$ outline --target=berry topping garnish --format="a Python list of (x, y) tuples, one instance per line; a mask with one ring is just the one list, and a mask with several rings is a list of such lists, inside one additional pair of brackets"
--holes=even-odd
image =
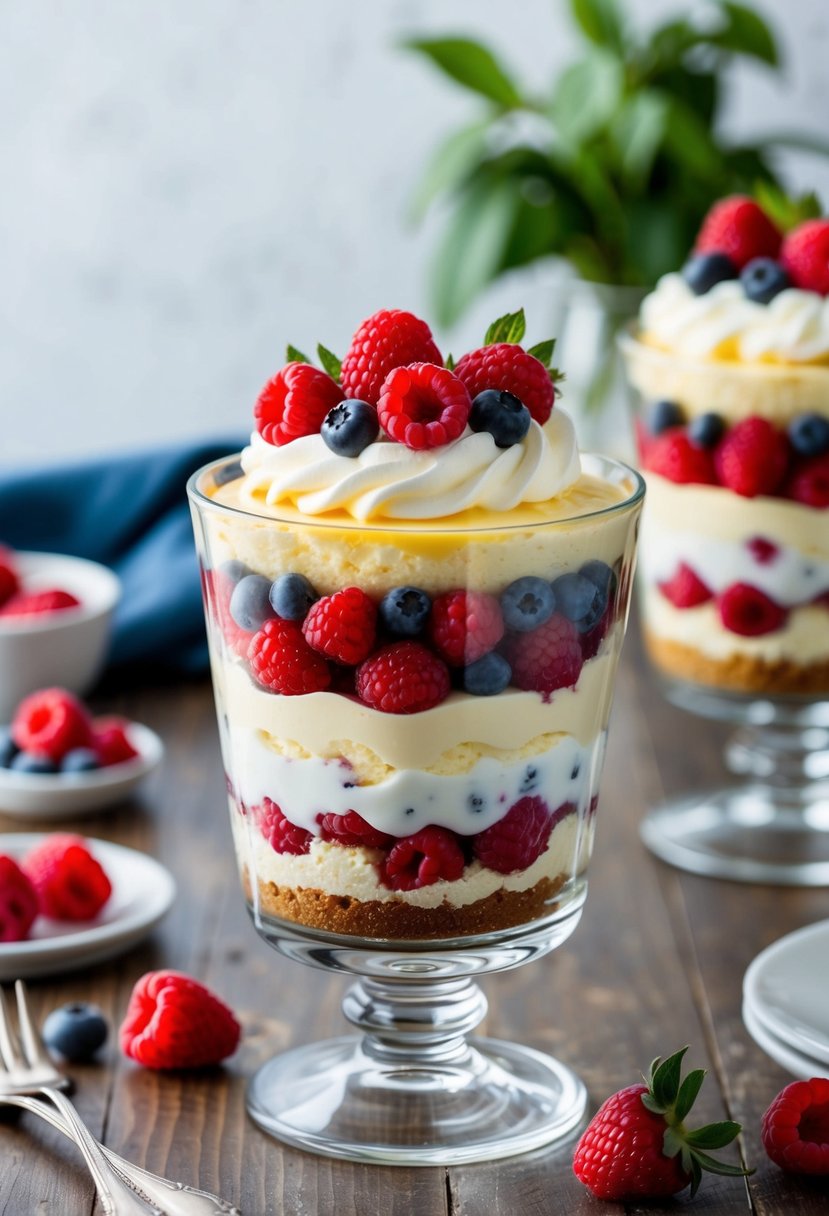
[(31, 879), (13, 858), (7, 855), (0, 855), (0, 942), (11, 942), (25, 940), (40, 910), (40, 900), (36, 889)]
[(318, 433), (327, 414), (345, 395), (339, 384), (328, 374), (306, 363), (291, 362), (284, 367), (265, 385), (254, 407), (254, 414), (258, 431), (264, 440), (272, 445), (281, 446), (308, 435)]
[(553, 339), (526, 350), (520, 345), (526, 329), (523, 310), (496, 320), (487, 333), (483, 346), (466, 354), (458, 362), (454, 372), (467, 386), (471, 399), (488, 390), (510, 393), (525, 406), (534, 420), (542, 426), (549, 418), (554, 404), (556, 382), (561, 379), (560, 373), (550, 366), (555, 344)]
[(767, 304), (791, 284), (787, 273), (780, 263), (771, 258), (760, 257), (754, 259), (745, 266), (740, 274), (740, 280), (747, 298), (759, 304)]
[(399, 839), (381, 863), (380, 872), (383, 883), (393, 890), (406, 891), (418, 889), (441, 880), (454, 881), (461, 877), (465, 864), (464, 854), (456, 835), (447, 829), (435, 826), (429, 826), (413, 835)]
[(304, 637), (300, 625), (294, 621), (275, 618), (266, 622), (248, 643), (247, 656), (253, 676), (262, 686), (282, 695), (301, 695), (325, 690), (330, 685), (331, 676), (324, 657), (309, 646)]
[(515, 803), (500, 820), (477, 835), (473, 841), (474, 856), (487, 868), (502, 874), (511, 874), (528, 868), (546, 850), (553, 824), (553, 817), (546, 802), (538, 796), (525, 796)]
[(341, 381), (345, 396), (377, 405), (384, 382), (393, 369), (415, 363), (444, 364), (427, 323), (404, 310), (381, 310), (364, 321), (357, 329), (342, 364)]
[(715, 203), (706, 216), (695, 245), (695, 252), (726, 255), (739, 272), (754, 259), (763, 257), (775, 260), (780, 252), (783, 238), (781, 232), (757, 202), (747, 196), (733, 195), (724, 198)]
[(245, 632), (256, 632), (267, 620), (273, 618), (274, 612), (270, 601), (271, 581), (262, 576), (255, 574), (248, 574), (241, 578), (234, 587), (229, 602), (229, 612), (236, 625)]
[(451, 685), (447, 665), (423, 644), (405, 640), (383, 648), (364, 662), (357, 670), (356, 683), (357, 694), (364, 703), (383, 712), (405, 714), (420, 712), (435, 707), (447, 698)]
[(331, 451), (338, 455), (352, 458), (358, 456), (377, 439), (380, 427), (376, 408), (367, 402), (353, 399), (346, 399), (331, 409), (323, 421), (321, 428), (322, 438)]
[(724, 254), (714, 252), (712, 253), (699, 253), (692, 256), (687, 260), (682, 269), (682, 276), (688, 286), (695, 295), (704, 295), (720, 282), (732, 280), (737, 277), (737, 269), (733, 261)]
[(142, 976), (134, 986), (125, 1017), (120, 1029), (120, 1045), (125, 1054), (143, 1066), (154, 1069), (198, 1068), (217, 1064), (236, 1050), (241, 1034), (239, 1023), (228, 1006), (204, 985), (184, 974), (172, 971), (154, 971)]
[(21, 751), (46, 757), (57, 765), (70, 750), (88, 746), (91, 742), (91, 721), (86, 709), (78, 699), (66, 690), (58, 688), (48, 688), (32, 693), (20, 703), (12, 721), (11, 732), (14, 742)]
[(98, 914), (110, 898), (112, 888), (109, 878), (101, 865), (88, 849), (82, 837), (70, 834), (54, 833), (46, 837), (27, 854), (21, 865), (37, 892), (42, 913), (55, 919), (71, 921), (90, 920)]
[(450, 665), (459, 666), (474, 662), (493, 649), (504, 635), (504, 624), (499, 602), (495, 597), (486, 593), (467, 590), (458, 590), (441, 595), (434, 600), (429, 625), (429, 635), (437, 651)]
[(724, 1121), (689, 1130), (684, 1125), (705, 1078), (705, 1069), (693, 1070), (682, 1080), (682, 1061), (687, 1048), (682, 1049), (664, 1061), (654, 1060), (645, 1084), (634, 1084), (612, 1095), (603, 1103), (580, 1138), (575, 1151), (573, 1167), (577, 1177), (600, 1199), (620, 1202), (662, 1198), (677, 1194), (690, 1185), (692, 1197), (697, 1191), (704, 1171), (738, 1178), (752, 1172), (713, 1158), (709, 1152), (729, 1145), (742, 1129), (734, 1121)]
[(769, 1158), (785, 1171), (796, 1173), (822, 1176), (829, 1175), (829, 1077), (816, 1077), (790, 1083), (777, 1095), (763, 1115), (761, 1127), (762, 1143)]
[(469, 426), (473, 431), (490, 433), (497, 447), (506, 448), (520, 442), (526, 435), (532, 421), (530, 413), (526, 406), (511, 392), (493, 389), (485, 389), (474, 398), (469, 417)]
[(799, 225), (784, 238), (780, 260), (793, 285), (803, 290), (812, 291), (824, 296), (829, 295), (829, 219), (810, 219)]
[(322, 597), (312, 605), (302, 625), (303, 636), (312, 649), (335, 661), (349, 665), (357, 665), (367, 658), (374, 644), (376, 629), (377, 610), (373, 601), (358, 587), (348, 587), (331, 595)]
[(466, 427), (471, 407), (470, 396), (462, 381), (448, 369), (430, 363), (415, 363), (393, 369), (383, 383), (378, 401), (377, 410), (381, 427), (388, 437), (414, 450), (428, 449), (442, 446), (461, 436)]
[(48, 1048), (70, 1062), (88, 1062), (104, 1044), (108, 1035), (108, 1024), (101, 1009), (97, 1005), (79, 1001), (64, 1005), (51, 1011), (44, 1020), (42, 1034)]

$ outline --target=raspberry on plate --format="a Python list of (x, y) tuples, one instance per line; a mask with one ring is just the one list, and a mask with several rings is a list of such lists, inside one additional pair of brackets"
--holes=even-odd
[(727, 588), (722, 594), (718, 604), (720, 616), (724, 627), (732, 632), (742, 636), (759, 636), (781, 629), (786, 622), (788, 615), (786, 608), (778, 604), (756, 587), (743, 583), (736, 583)]
[(466, 427), (471, 407), (471, 399), (463, 383), (448, 369), (430, 363), (414, 363), (393, 369), (383, 383), (377, 405), (378, 417), (382, 428), (389, 438), (415, 450), (430, 449), (444, 445), (460, 437)]
[(443, 360), (426, 322), (403, 310), (380, 310), (364, 321), (357, 329), (342, 364), (341, 381), (345, 396), (361, 400), (376, 406), (379, 400), (382, 386), (389, 373), (396, 368), (415, 363), (422, 363), (442, 365)]
[(19, 705), (12, 722), (11, 731), (14, 742), (22, 751), (46, 756), (55, 763), (59, 762), (68, 751), (88, 746), (91, 742), (91, 725), (88, 713), (80, 701), (66, 690), (58, 688), (47, 688), (30, 694)]
[(808, 506), (819, 509), (829, 507), (829, 452), (797, 462), (783, 486), (783, 491), (788, 498)]
[(457, 837), (452, 831), (436, 826), (429, 826), (412, 835), (399, 839), (381, 863), (381, 881), (392, 890), (404, 891), (415, 890), (439, 881), (455, 881), (461, 877), (465, 866), (465, 857)]
[(476, 857), (486, 868), (502, 874), (509, 874), (528, 869), (547, 848), (551, 830), (553, 817), (547, 803), (539, 796), (525, 796), (513, 805), (504, 817), (485, 830), (473, 837), (473, 850)]
[(576, 625), (560, 613), (554, 613), (545, 623), (530, 633), (518, 635), (509, 639), (506, 652), (513, 671), (512, 684), (521, 689), (539, 692), (546, 696), (560, 688), (576, 686), (584, 660)]
[(313, 839), (312, 833), (292, 823), (284, 814), (279, 806), (266, 796), (261, 805), (251, 809), (251, 816), (263, 837), (276, 852), (294, 855), (303, 855), (308, 853)]
[(783, 242), (780, 260), (794, 286), (803, 290), (816, 292), (824, 296), (829, 295), (829, 219), (810, 219), (801, 224), (786, 236)]
[(542, 426), (549, 418), (554, 405), (555, 388), (549, 371), (540, 360), (515, 343), (497, 342), (469, 352), (460, 359), (454, 373), (466, 385), (471, 399), (490, 389), (512, 394), (526, 407), (534, 420)]
[(232, 1011), (204, 985), (184, 974), (172, 971), (156, 971), (145, 974), (135, 983), (120, 1031), (120, 1045), (125, 1054), (143, 1066), (154, 1069), (198, 1068), (217, 1064), (235, 1051), (239, 1043), (241, 1028)]
[(377, 610), (373, 600), (358, 587), (349, 587), (318, 599), (309, 610), (302, 625), (302, 633), (310, 648), (329, 658), (347, 665), (357, 665), (367, 658), (374, 644), (376, 632)]
[(36, 890), (31, 880), (14, 859), (7, 855), (0, 855), (0, 942), (11, 942), (25, 940), (40, 910), (40, 901)]
[(304, 436), (318, 433), (328, 412), (344, 398), (345, 394), (339, 385), (326, 373), (308, 364), (292, 362), (283, 367), (264, 387), (254, 407), (254, 414), (258, 431), (265, 441), (273, 445), (282, 446)]
[(42, 840), (23, 860), (22, 867), (36, 889), (43, 914), (58, 920), (77, 921), (90, 920), (98, 914), (109, 899), (112, 889), (109, 879), (100, 863), (92, 856), (81, 837), (72, 834), (54, 833)]
[(789, 446), (784, 432), (777, 430), (767, 419), (753, 416), (734, 425), (717, 446), (714, 453), (714, 462), (719, 482), (741, 496), (774, 495), (779, 489), (786, 474), (789, 460)]
[(660, 592), (676, 607), (681, 609), (694, 607), (709, 601), (712, 597), (712, 593), (705, 584), (686, 563), (680, 562), (672, 578), (658, 584)]
[(768, 1157), (784, 1171), (813, 1175), (829, 1175), (829, 1077), (816, 1077), (790, 1083), (777, 1095), (763, 1115), (761, 1127), (761, 1138)]
[(19, 591), (20, 587), (19, 577), (13, 551), (7, 547), (0, 545), (0, 607)]
[(93, 719), (91, 731), (92, 735), (91, 745), (101, 767), (106, 767), (126, 762), (140, 755), (130, 740), (127, 733), (129, 726), (128, 720), (118, 716), (109, 716)]
[(7, 618), (16, 618), (38, 616), (80, 607), (81, 602), (74, 594), (63, 589), (45, 589), (35, 592), (19, 591), (6, 601), (0, 609), (0, 616)]
[(780, 251), (782, 240), (782, 234), (756, 201), (746, 196), (734, 195), (719, 200), (709, 211), (704, 221), (695, 245), (695, 251), (699, 253), (719, 253), (727, 256), (739, 271), (754, 259), (764, 257), (775, 259)]
[(456, 590), (437, 597), (433, 602), (428, 628), (429, 635), (440, 656), (451, 665), (460, 666), (473, 663), (495, 648), (504, 634), (504, 620), (498, 599), (486, 593), (466, 590)]
[(646, 457), (646, 468), (676, 483), (715, 484), (717, 480), (714, 463), (711, 452), (694, 444), (685, 430), (672, 429), (655, 438), (648, 446)]
[(247, 655), (254, 677), (262, 686), (282, 695), (300, 695), (326, 690), (331, 683), (331, 675), (325, 659), (308, 645), (297, 622), (276, 618), (266, 622), (260, 631), (253, 635), (248, 648)]
[(357, 694), (364, 703), (383, 712), (402, 714), (415, 713), (433, 708), (445, 700), (450, 691), (450, 676), (446, 664), (425, 646), (416, 642), (406, 641), (392, 644), (383, 648), (364, 662), (357, 670), (356, 683)]
[(347, 846), (356, 846), (380, 848), (392, 843), (394, 837), (373, 827), (355, 811), (350, 810), (343, 814), (328, 813), (318, 816), (321, 839), (326, 842), (334, 842)]

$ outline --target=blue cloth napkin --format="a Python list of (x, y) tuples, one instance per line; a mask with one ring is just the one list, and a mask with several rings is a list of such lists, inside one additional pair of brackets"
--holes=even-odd
[(245, 441), (237, 437), (198, 444), (178, 445), (96, 459), (70, 465), (19, 471), (0, 470), (0, 541), (18, 549), (60, 553), (91, 559), (109, 566), (122, 581), (122, 598), (115, 615), (110, 664), (146, 663), (194, 673), (207, 669), (208, 658), (197, 561), (185, 485), (190, 474), (204, 464), (239, 449)]

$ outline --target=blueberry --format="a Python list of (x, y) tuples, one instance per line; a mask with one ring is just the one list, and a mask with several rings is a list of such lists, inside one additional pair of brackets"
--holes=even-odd
[(269, 602), (274, 612), (280, 617), (287, 620), (303, 620), (311, 606), (319, 599), (319, 595), (306, 577), (298, 573), (287, 573), (278, 577), (270, 587)]
[(751, 300), (760, 304), (767, 304), (782, 291), (791, 285), (789, 277), (784, 268), (776, 260), (766, 257), (759, 257), (751, 260), (741, 271), (740, 280), (746, 295)]
[(242, 629), (252, 633), (259, 630), (265, 621), (273, 617), (273, 612), (269, 598), (271, 587), (270, 581), (262, 575), (247, 574), (237, 583), (232, 593), (229, 606), (231, 618)]
[(47, 1047), (70, 1062), (88, 1061), (104, 1043), (108, 1034), (108, 1023), (99, 1007), (85, 1002), (76, 1002), (59, 1007), (48, 1014), (43, 1024), (42, 1031)]
[(341, 402), (329, 411), (321, 425), (321, 435), (327, 446), (336, 454), (347, 457), (357, 457), (372, 443), (376, 440), (379, 433), (379, 422), (376, 408), (363, 400), (349, 399)]
[(788, 436), (792, 446), (798, 454), (809, 457), (821, 455), (829, 449), (829, 419), (819, 414), (810, 413), (798, 416), (790, 424), (788, 428)]
[(234, 559), (230, 559), (221, 564), (219, 568), (220, 573), (230, 582), (235, 585), (239, 583), (243, 577), (250, 575), (252, 573), (248, 566), (240, 560)]
[(611, 599), (615, 593), (617, 584), (617, 577), (614, 570), (606, 563), (598, 559), (592, 559), (583, 565), (579, 571), (580, 575), (590, 580), (599, 590), (605, 602)]
[(70, 751), (62, 758), (60, 765), (60, 771), (66, 773), (81, 773), (95, 770), (99, 768), (100, 764), (96, 754), (91, 748), (78, 748)]
[(32, 774), (54, 774), (58, 768), (48, 756), (21, 751), (13, 757), (9, 766), (12, 770)]
[(557, 610), (573, 622), (579, 632), (588, 632), (601, 619), (608, 601), (595, 583), (581, 573), (568, 573), (557, 578), (552, 585), (556, 600)]
[(421, 589), (411, 586), (401, 586), (392, 589), (383, 598), (379, 607), (379, 614), (381, 622), (390, 633), (400, 636), (408, 637), (415, 636), (423, 630), (431, 610), (431, 602), (429, 596)]
[(649, 409), (647, 422), (649, 431), (654, 435), (658, 435), (671, 428), (682, 425), (685, 417), (682, 407), (674, 401), (662, 400), (654, 403)]
[(4, 726), (0, 728), (0, 768), (6, 768), (10, 767), (12, 761), (17, 754), (19, 749), (12, 739), (10, 727)]
[(543, 579), (532, 576), (524, 576), (511, 583), (502, 594), (500, 602), (503, 616), (507, 628), (520, 632), (528, 632), (538, 627), (552, 616), (556, 605), (555, 598), (551, 585)]
[(493, 651), (465, 667), (463, 674), (463, 685), (466, 691), (477, 696), (489, 696), (498, 694), (506, 688), (511, 678), (511, 669), (507, 660), (497, 652)]
[(691, 257), (682, 268), (682, 276), (689, 287), (696, 295), (703, 295), (719, 282), (737, 278), (737, 268), (726, 255), (719, 253), (701, 253)]
[(706, 449), (713, 448), (723, 436), (725, 429), (725, 424), (721, 415), (713, 412), (708, 412), (693, 419), (688, 425), (688, 438), (695, 447)]
[(529, 430), (531, 419), (530, 412), (518, 397), (508, 392), (489, 388), (478, 394), (473, 400), (469, 420), (469, 426), (474, 432), (490, 432), (498, 447), (507, 448), (521, 441)]

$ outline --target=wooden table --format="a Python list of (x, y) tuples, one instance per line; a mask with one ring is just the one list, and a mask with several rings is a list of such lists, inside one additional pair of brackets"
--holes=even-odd
[[(175, 907), (149, 943), (90, 972), (31, 983), (37, 1015), (71, 999), (95, 1000), (118, 1027), (134, 980), (149, 968), (172, 967), (196, 974), (231, 1002), (244, 1024), (244, 1045), (226, 1068), (203, 1075), (153, 1075), (120, 1057), (114, 1034), (101, 1064), (74, 1068), (77, 1106), (95, 1133), (118, 1152), (161, 1173), (217, 1190), (250, 1215), (415, 1216), (571, 1216), (624, 1210), (592, 1199), (571, 1173), (572, 1146), (497, 1163), (446, 1169), (399, 1169), (346, 1165), (282, 1147), (251, 1124), (244, 1111), (245, 1081), (258, 1064), (280, 1048), (344, 1031), (339, 1005), (347, 981), (288, 962), (260, 942), (245, 913), (233, 865), (211, 691), (206, 682), (158, 685), (126, 693), (105, 690), (95, 701), (101, 709), (126, 712), (160, 732), (168, 744), (166, 761), (140, 802), (77, 824), (85, 833), (148, 851), (169, 866), (180, 887)], [(689, 1043), (688, 1063), (711, 1070), (699, 1108), (701, 1119), (732, 1117), (744, 1124), (741, 1152), (756, 1172), (749, 1181), (707, 1177), (690, 1210), (711, 1216), (751, 1211), (763, 1216), (816, 1216), (829, 1210), (828, 1187), (789, 1179), (766, 1159), (758, 1139), (761, 1114), (788, 1077), (752, 1043), (740, 1017), (742, 973), (756, 953), (783, 933), (829, 915), (829, 892), (751, 887), (691, 877), (657, 863), (638, 842), (637, 825), (645, 807), (669, 794), (719, 780), (722, 729), (665, 706), (645, 666), (632, 632), (620, 672), (588, 898), (582, 922), (567, 945), (537, 963), (482, 981), (491, 1006), (485, 1031), (554, 1052), (584, 1076), (593, 1104), (635, 1079), (653, 1058)], [(7, 1216), (78, 1216), (96, 1211), (92, 1189), (75, 1150), (41, 1122), (5, 1116), (0, 1136), (0, 1211)], [(681, 1204), (626, 1209), (654, 1214), (680, 1210)]]

